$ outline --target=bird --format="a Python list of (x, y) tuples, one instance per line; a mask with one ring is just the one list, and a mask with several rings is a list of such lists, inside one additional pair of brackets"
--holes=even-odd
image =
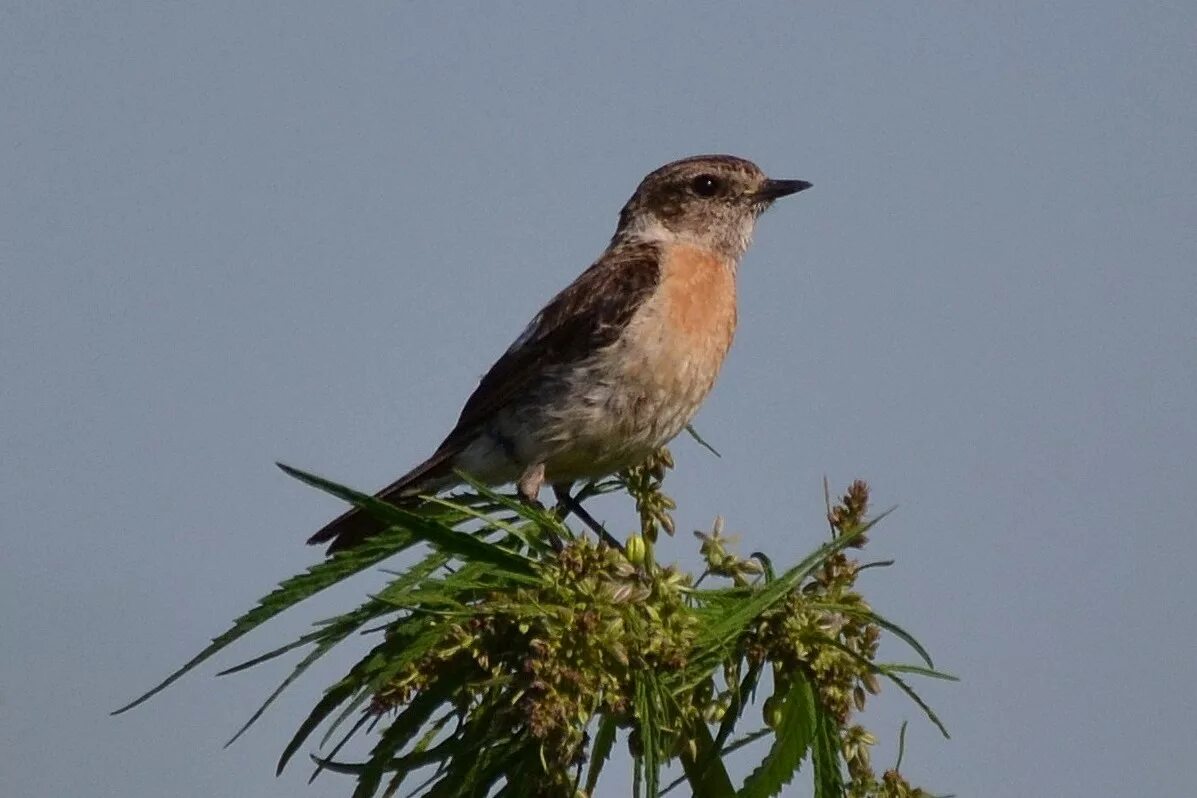
[[(697, 155), (668, 163), (645, 176), (619, 213), (617, 228), (603, 254), (545, 305), (485, 374), (466, 402), (454, 427), (429, 457), (376, 494), (377, 499), (402, 506), (462, 483), (459, 471), (489, 485), (515, 484), (519, 499), (536, 505), (542, 486), (550, 485), (562, 506), (594, 525), (570, 494), (573, 483), (609, 475), (641, 463), (685, 429), (714, 385), (737, 327), (736, 279), (739, 265), (750, 244), (758, 217), (777, 200), (812, 187), (806, 180), (770, 179), (754, 162), (732, 155)], [(335, 518), (308, 539), (308, 544), (328, 544), (328, 554), (355, 546), (384, 530), (385, 524), (356, 507)]]

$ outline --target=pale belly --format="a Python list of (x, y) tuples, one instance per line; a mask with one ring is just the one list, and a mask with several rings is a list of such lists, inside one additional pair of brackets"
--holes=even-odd
[(653, 367), (648, 361), (625, 355), (624, 368), (606, 371), (605, 376), (587, 382), (585, 388), (576, 392), (573, 400), (552, 408), (546, 415), (538, 436), (549, 481), (565, 481), (602, 476), (637, 464), (678, 435), (695, 414), (713, 385), (718, 369), (690, 358), (683, 358)]
[(492, 483), (513, 481), (529, 466), (544, 462), (547, 482), (567, 482), (607, 475), (640, 462), (674, 438), (692, 418), (712, 388), (732, 340), (736, 322), (734, 268), (702, 253), (690, 252), (666, 262), (660, 289), (639, 309), (617, 341), (584, 360), (560, 370), (533, 395), (500, 413), (489, 429), (462, 453), (458, 466)]
[(545, 416), (542, 430), (547, 478), (560, 481), (600, 476), (637, 464), (678, 435), (695, 414), (713, 386), (733, 338), (736, 321), (734, 270), (701, 254), (667, 265), (661, 289), (635, 316), (619, 340), (576, 370), (569, 380), (570, 388)]

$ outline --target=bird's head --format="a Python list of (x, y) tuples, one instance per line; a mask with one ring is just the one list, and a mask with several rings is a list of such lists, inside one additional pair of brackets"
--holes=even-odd
[(672, 162), (648, 174), (622, 209), (615, 239), (684, 241), (737, 260), (744, 254), (750, 242), (756, 219), (777, 199), (809, 188), (812, 184), (801, 180), (776, 180), (768, 178), (760, 168), (748, 160), (728, 155), (703, 155)]

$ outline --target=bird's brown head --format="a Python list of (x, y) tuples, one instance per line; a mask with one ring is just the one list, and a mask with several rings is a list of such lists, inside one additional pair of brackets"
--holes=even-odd
[(760, 168), (748, 160), (728, 155), (703, 155), (672, 162), (647, 175), (622, 210), (614, 241), (654, 239), (689, 242), (738, 261), (749, 245), (756, 220), (776, 199), (810, 188), (811, 183), (799, 180), (774, 180), (767, 177)]

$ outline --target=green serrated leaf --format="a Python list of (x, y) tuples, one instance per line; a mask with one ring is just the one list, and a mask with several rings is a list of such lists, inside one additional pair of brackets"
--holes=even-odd
[[(284, 680), (267, 698), (231, 739), (226, 743), (226, 747), (234, 742), (258, 720), (279, 695), (311, 666), (316, 661), (338, 644), (370, 621), (394, 610), (387, 602), (376, 599), (371, 599), (353, 611), (321, 622), (318, 631), (302, 636), (299, 641), (315, 643), (313, 650), (298, 663)], [(440, 553), (434, 553), (415, 565), (405, 574), (388, 585), (386, 590), (400, 591), (405, 586), (425, 577), (447, 561), (447, 556)], [(282, 650), (288, 650), (295, 645), (291, 644), (224, 671), (220, 675), (227, 675), (260, 663), (276, 655)]]
[(352, 673), (327, 690), (325, 694), (305, 719), (284, 750), (276, 767), (276, 775), (280, 775), (290, 759), (302, 744), (321, 722), (341, 704), (352, 697), (357, 689), (357, 685)]
[(601, 771), (609, 756), (615, 740), (617, 731), (617, 722), (613, 717), (605, 715), (600, 718), (590, 753), (590, 760), (585, 782), (585, 790), (588, 795), (592, 795), (599, 778)]
[(453, 554), (467, 561), (487, 562), (512, 572), (531, 576), (533, 572), (530, 559), (516, 552), (487, 542), (468, 534), (458, 531), (423, 514), (404, 509), (301, 470), (279, 463), (279, 467), (290, 476), (357, 506), (385, 523), (399, 528), (447, 553)]
[(169, 686), (212, 656), (254, 629), (285, 610), (327, 588), (352, 576), (413, 544), (417, 538), (406, 532), (396, 531), (371, 538), (358, 547), (337, 553), (300, 574), (283, 581), (274, 591), (259, 600), (258, 605), (235, 620), (231, 628), (216, 638), (198, 654), (152, 689), (112, 713), (118, 715), (143, 703)]
[(225, 747), (230, 746), (255, 723), (286, 688), (290, 685), (317, 660), (352, 632), (356, 626), (341, 634), (330, 636), (321, 640), (292, 670), (290, 674), (276, 687), (230, 739), (225, 743)]
[(636, 679), (634, 707), (640, 735), (641, 751), (640, 759), (644, 769), (644, 791), (647, 796), (654, 798), (658, 795), (660, 770), (662, 766), (658, 724), (659, 716), (658, 686), (651, 672), (645, 671)]
[(777, 795), (792, 779), (810, 747), (816, 731), (816, 700), (810, 683), (804, 678), (795, 676), (793, 684), (784, 697), (779, 721), (776, 725), (773, 744), (761, 763), (750, 774), (737, 795), (741, 798), (770, 798)]
[(734, 695), (732, 704), (728, 709), (722, 720), (714, 741), (714, 750), (721, 751), (726, 741), (733, 732), (734, 728), (755, 690), (761, 675), (764, 662), (750, 666), (738, 686)]
[(843, 777), (840, 765), (841, 744), (837, 725), (834, 718), (816, 703), (816, 714), (815, 733), (812, 742), (812, 760), (814, 776), (814, 798), (843, 798), (844, 793)]
[[(693, 757), (689, 750), (683, 750), (680, 756), (684, 773), (684, 780), (688, 782), (693, 798), (734, 798), (736, 793), (721, 756), (707, 726), (699, 720), (692, 728), (691, 737), (696, 743), (697, 749)], [(682, 781), (678, 780), (659, 794), (663, 795)]]
[(449, 500), (435, 496), (427, 496), (426, 501), (447, 507), (456, 509), (478, 520), (484, 521), (489, 527), (503, 531), (516, 538), (531, 550), (541, 552), (547, 551), (549, 547), (542, 536), (530, 536), (521, 528), (494, 516), (467, 506), (457, 504)]
[(440, 639), (440, 630), (427, 628), (427, 621), (421, 617), (411, 617), (392, 627), (390, 637), (378, 645), (350, 669), (350, 673), (330, 688), (305, 719), (280, 756), (276, 772), (281, 773), (292, 756), (317, 727), (341, 704), (352, 699), (359, 691), (368, 686), (381, 684), (398, 671), (418, 658)]
[[(335, 764), (343, 766), (350, 766), (343, 763), (334, 763), (335, 758), (343, 747), (366, 725), (373, 719), (369, 713), (362, 713), (357, 721), (325, 757), (317, 757), (312, 754), (312, 758), (318, 765), (307, 781), (310, 785), (324, 769), (330, 768)], [(353, 763), (354, 772), (359, 772), (364, 768), (363, 764)]]
[(570, 531), (551, 510), (533, 505), (514, 497), (503, 494), (480, 482), (467, 472), (455, 470), (455, 474), (474, 489), (480, 495), (512, 512), (526, 520), (531, 521), (543, 528), (549, 529), (559, 534), (569, 535)]
[(705, 628), (697, 642), (697, 648), (716, 648), (742, 633), (746, 625), (782, 599), (828, 558), (849, 545), (867, 530), (867, 526), (851, 534), (844, 535), (824, 545), (778, 578), (764, 586), (750, 598), (732, 605), (728, 612)]
[(352, 699), (347, 701), (341, 711), (327, 727), (320, 740), (319, 747), (324, 748), (332, 738), (336, 731), (353, 713), (361, 708), (365, 703), (371, 699), (372, 695), (366, 687), (362, 687)]
[(359, 774), (357, 786), (352, 798), (371, 798), (379, 787), (383, 774), (392, 767), (397, 754), (415, 737), (437, 708), (447, 701), (458, 688), (459, 679), (452, 673), (442, 674), (427, 688), (419, 693), (395, 718), (383, 732), (371, 753), (370, 759)]
[[(425, 796), (425, 798), (482, 798), (487, 795), (509, 765), (514, 765), (516, 770), (524, 763), (516, 738), (507, 737), (495, 743), (488, 735), (490, 720), (487, 715), (486, 721), (462, 735), (461, 756), (454, 756), (440, 779)], [(492, 740), (491, 745), (481, 745), (483, 740)]]

